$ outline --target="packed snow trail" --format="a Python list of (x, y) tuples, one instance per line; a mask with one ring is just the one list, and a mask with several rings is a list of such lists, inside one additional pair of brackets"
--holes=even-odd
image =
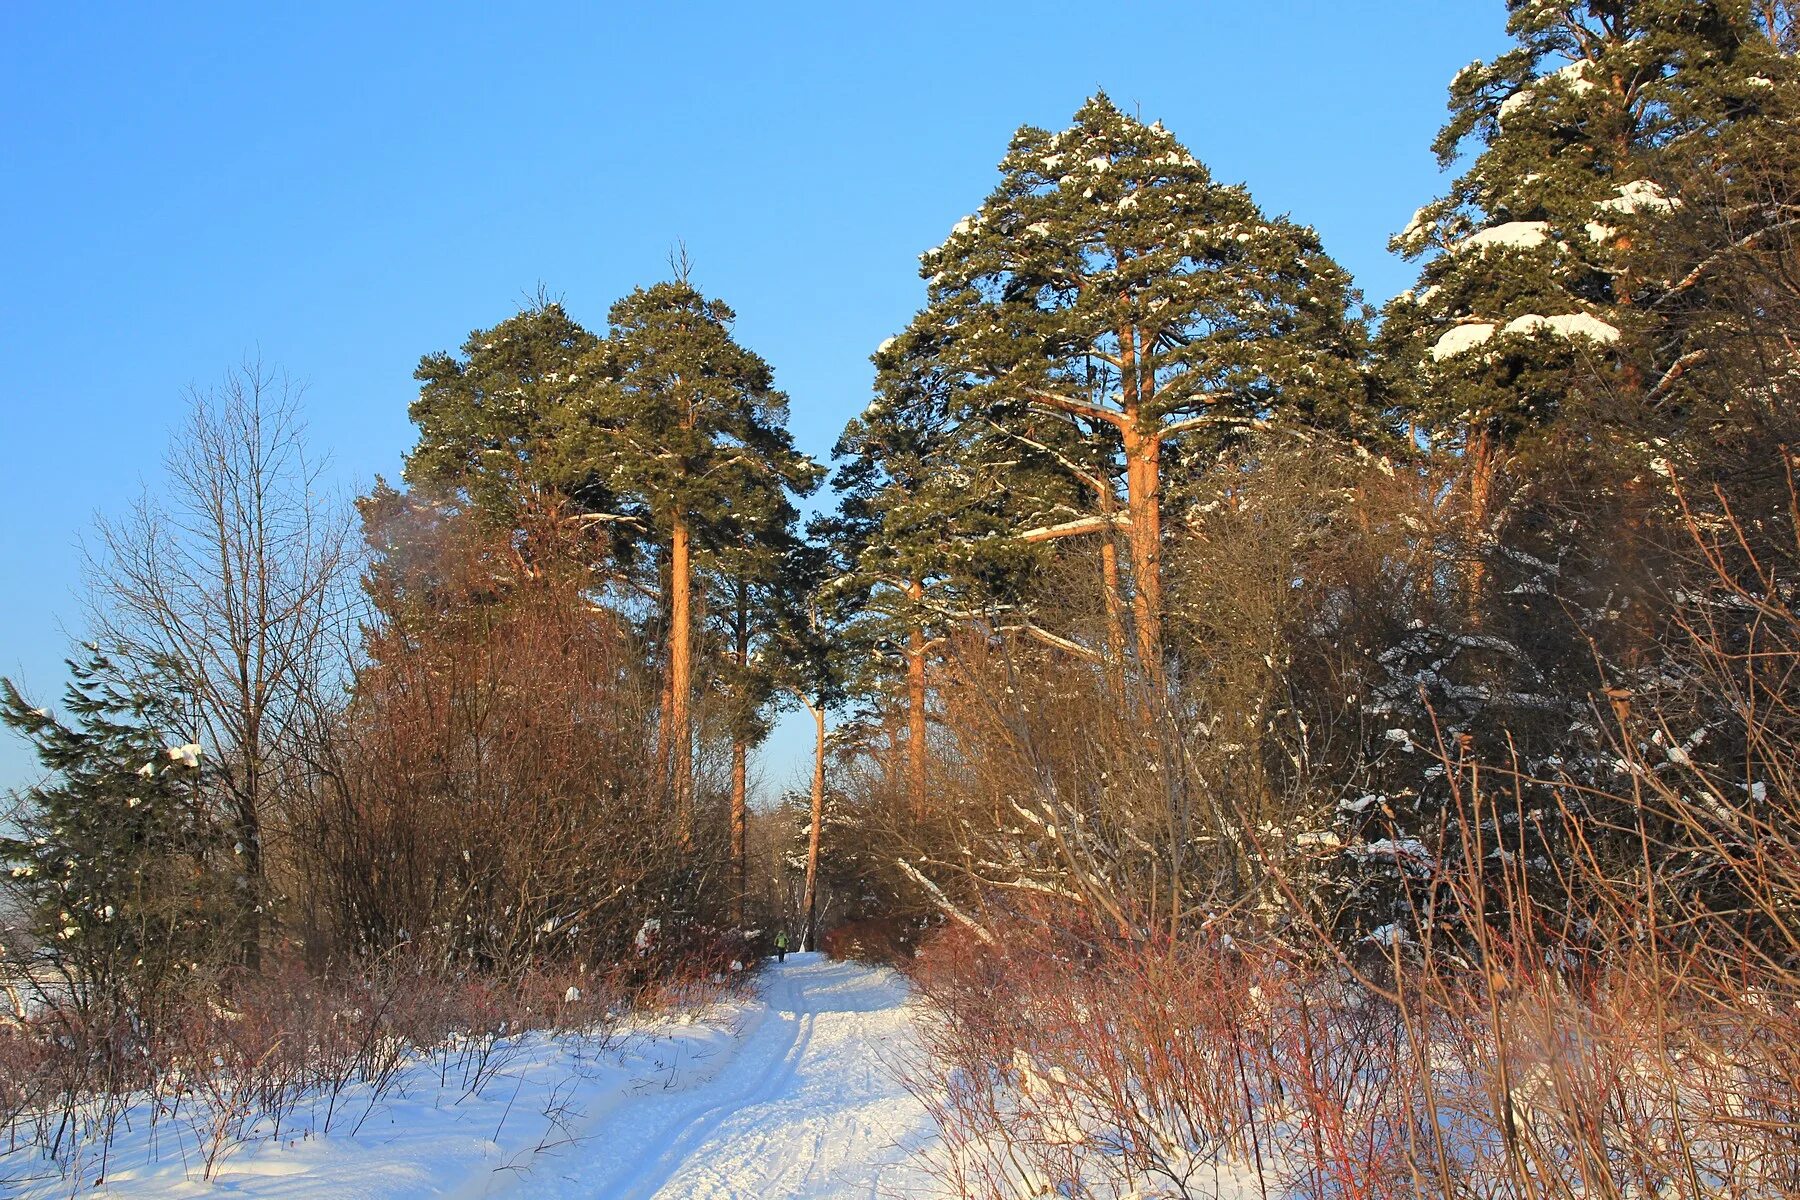
[(891, 1069), (918, 1050), (904, 981), (891, 971), (799, 953), (784, 965), (768, 964), (750, 992), (697, 1010), (645, 1016), (608, 1043), (532, 1032), (496, 1048), (497, 1069), (477, 1091), (464, 1092), (436, 1059), (414, 1063), (384, 1097), (355, 1084), (339, 1099), (346, 1116), (327, 1134), (302, 1132), (308, 1113), (316, 1118), (325, 1098), (308, 1096), (279, 1135), (266, 1129), (220, 1156), (210, 1182), (203, 1182), (205, 1118), (191, 1107), (157, 1117), (141, 1105), (128, 1114), (106, 1160), (106, 1183), (93, 1187), (91, 1165), (78, 1180), (60, 1174), (55, 1165), (0, 1157), (0, 1197), (63, 1200), (71, 1195), (155, 1200), (228, 1195), (237, 1200), (860, 1200), (923, 1200), (940, 1195), (913, 1157), (935, 1132), (927, 1111), (899, 1082)]
[[(893, 1057), (911, 1046), (905, 987), (890, 973), (801, 953), (784, 965), (767, 964), (761, 980), (767, 1004), (724, 1062), (704, 1083), (663, 1095), (640, 1095), (621, 1105), (584, 1138), (584, 1150), (557, 1175), (583, 1177), (580, 1189), (565, 1187), (559, 1194), (606, 1200), (719, 1200), (866, 1198), (917, 1194), (926, 1183), (906, 1160), (930, 1122), (892, 1075)], [(530, 1181), (521, 1181), (524, 1190), (539, 1194)]]

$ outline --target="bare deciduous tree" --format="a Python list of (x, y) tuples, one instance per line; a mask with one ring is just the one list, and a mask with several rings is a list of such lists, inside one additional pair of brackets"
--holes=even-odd
[(230, 369), (217, 386), (190, 391), (188, 414), (164, 457), (165, 485), (160, 491), (147, 489), (123, 519), (101, 518), (86, 562), (90, 616), (98, 640), (125, 663), (170, 663), (191, 693), (193, 732), (216, 762), (226, 820), (235, 837), (245, 918), (244, 963), (257, 967), (267, 902), (267, 838), (280, 806), (276, 782), (317, 699), (340, 672), (341, 628), (348, 618), (354, 560), (349, 506), (323, 488), (324, 461), (309, 455), (299, 386), (254, 360)]

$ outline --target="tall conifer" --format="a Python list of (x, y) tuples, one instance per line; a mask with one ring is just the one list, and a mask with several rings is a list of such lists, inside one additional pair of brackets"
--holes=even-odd
[[(1392, 245), (1423, 262), (1418, 286), (1390, 304), (1382, 333), (1386, 356), (1431, 432), (1464, 453), (1471, 526), (1486, 531), (1498, 500), (1491, 493), (1508, 460), (1544, 436), (1579, 444), (1591, 438), (1595, 396), (1617, 391), (1657, 397), (1696, 364), (1691, 334), (1674, 331), (1666, 298), (1685, 272), (1658, 261), (1662, 229), (1685, 202), (1671, 190), (1673, 165), (1698, 156), (1720, 172), (1743, 168), (1745, 135), (1793, 106), (1794, 65), (1767, 13), (1743, 0), (1592, 0), (1555, 6), (1538, 0), (1509, 0), (1510, 50), (1462, 69), (1450, 84), (1450, 117), (1433, 147), (1446, 167), (1475, 150), (1445, 196), (1421, 208)], [(1746, 211), (1737, 215), (1738, 235), (1752, 239), (1781, 213)]]
[(663, 752), (684, 825), (691, 828), (696, 579), (699, 561), (723, 546), (740, 546), (787, 501), (785, 493), (810, 491), (818, 482), (819, 468), (794, 448), (786, 427), (788, 398), (775, 388), (769, 364), (733, 340), (733, 310), (680, 279), (633, 291), (610, 309), (608, 334), (583, 367), (597, 379), (583, 403), (579, 459), (599, 465), (606, 490), (642, 508), (664, 561), (667, 673)]
[(1373, 431), (1360, 360), (1364, 333), (1349, 311), (1354, 298), (1348, 277), (1323, 251), (1312, 229), (1263, 215), (1241, 187), (1221, 185), (1166, 129), (1131, 118), (1099, 94), (1077, 111), (1074, 126), (1057, 133), (1022, 127), (1000, 165), (1002, 181), (975, 214), (958, 223), (946, 243), (923, 256), (929, 301), (915, 328), (957, 383), (958, 415), (993, 462), (1028, 454), (1065, 471), (1069, 492), (1048, 494), (1042, 512), (1020, 518), (1009, 534), (1034, 543), (1120, 531), (1126, 546), (1137, 655), (1148, 672), (1159, 673), (1163, 651), (1162, 556), (1166, 462), (1202, 470), (1218, 450), (1252, 428), (1275, 422)]

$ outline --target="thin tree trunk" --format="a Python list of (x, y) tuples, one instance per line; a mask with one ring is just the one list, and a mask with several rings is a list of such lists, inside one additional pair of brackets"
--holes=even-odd
[(685, 847), (691, 845), (693, 833), (692, 791), (692, 647), (691, 642), (692, 594), (689, 531), (684, 514), (677, 510), (672, 529), (670, 565), (670, 624), (669, 637), (670, 677), (669, 738), (672, 787), (676, 809), (680, 840)]
[(1109, 669), (1115, 672), (1125, 659), (1125, 623), (1115, 531), (1111, 523), (1115, 504), (1109, 481), (1101, 497), (1102, 514), (1108, 518), (1107, 528), (1103, 531), (1100, 550), (1107, 634)]
[(1466, 438), (1466, 466), (1469, 476), (1469, 501), (1467, 519), (1470, 558), (1469, 591), (1466, 601), (1470, 622), (1478, 629), (1482, 625), (1486, 572), (1485, 548), (1491, 511), (1493, 482), (1496, 467), (1493, 435), (1487, 430), (1471, 427)]
[(817, 889), (824, 801), (826, 733), (824, 707), (802, 699), (814, 720), (816, 733), (811, 799), (811, 814), (803, 904), (805, 919), (802, 938), (802, 950), (816, 949)]
[[(909, 628), (908, 641), (908, 713), (909, 735), (908, 760), (908, 788), (912, 819), (916, 823), (922, 820), (927, 807), (927, 749), (925, 639), (923, 627), (915, 616)], [(916, 580), (909, 583), (908, 594), (916, 603), (923, 597), (923, 582)]]
[(236, 822), (237, 854), (242, 864), (239, 877), (247, 894), (238, 897), (243, 906), (242, 954), (244, 967), (252, 975), (260, 974), (264, 899), (266, 894), (261, 823), (258, 811), (259, 799), (253, 790), (240, 801)]
[[(734, 925), (740, 929), (744, 926), (748, 876), (746, 840), (747, 822), (747, 745), (739, 731), (733, 737), (731, 776), (730, 845), (734, 883), (731, 911)], [(734, 652), (740, 687), (748, 687), (747, 679), (750, 645), (750, 605), (748, 584), (741, 578), (736, 582), (735, 605), (733, 613)]]
[(740, 739), (735, 739), (732, 746), (730, 839), (734, 878), (732, 916), (734, 927), (742, 929), (745, 923), (745, 906), (748, 884), (746, 841), (747, 821), (747, 745)]

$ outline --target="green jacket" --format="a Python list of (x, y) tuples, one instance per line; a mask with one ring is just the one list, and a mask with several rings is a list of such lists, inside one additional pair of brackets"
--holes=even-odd
[(774, 944), (778, 950), (784, 950), (788, 948), (788, 935), (784, 932), (780, 932), (775, 935)]

